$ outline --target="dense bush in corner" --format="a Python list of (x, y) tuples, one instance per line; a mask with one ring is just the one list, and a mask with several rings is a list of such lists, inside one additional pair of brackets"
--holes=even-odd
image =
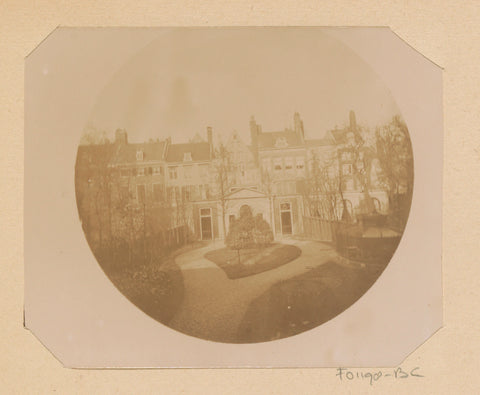
[(259, 215), (254, 218), (250, 206), (243, 206), (240, 211), (240, 218), (232, 222), (226, 239), (226, 244), (229, 248), (237, 250), (248, 248), (264, 246), (270, 244), (273, 240), (273, 233), (268, 223)]
[(260, 215), (255, 218), (255, 225), (253, 233), (254, 244), (258, 246), (266, 246), (272, 243), (274, 238), (273, 233), (270, 226), (267, 221), (264, 220)]

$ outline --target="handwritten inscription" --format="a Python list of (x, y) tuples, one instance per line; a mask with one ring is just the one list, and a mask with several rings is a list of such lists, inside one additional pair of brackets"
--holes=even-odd
[(408, 370), (406, 370), (400, 367), (396, 368), (391, 370), (383, 370), (363, 372), (364, 371), (356, 371), (346, 368), (337, 368), (336, 376), (339, 377), (339, 381), (344, 381), (363, 380), (368, 381), (371, 386), (373, 383), (378, 381), (383, 378), (400, 379), (405, 379), (413, 377), (418, 378), (425, 377), (420, 374), (420, 368), (418, 367)]

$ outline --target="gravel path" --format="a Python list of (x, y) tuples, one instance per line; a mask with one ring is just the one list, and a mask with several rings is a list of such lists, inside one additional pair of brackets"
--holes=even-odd
[(237, 342), (237, 329), (251, 301), (269, 289), (275, 283), (299, 275), (336, 257), (335, 251), (327, 245), (316, 242), (287, 239), (281, 243), (297, 245), (302, 251), (301, 256), (294, 260), (280, 267), (258, 274), (240, 279), (230, 280), (219, 266), (203, 257), (207, 251), (222, 248), (218, 242), (202, 248), (190, 251), (176, 257), (176, 262), (181, 269), (184, 279), (185, 292), (182, 306), (169, 324), (170, 327), (183, 333), (208, 340), (232, 343)]

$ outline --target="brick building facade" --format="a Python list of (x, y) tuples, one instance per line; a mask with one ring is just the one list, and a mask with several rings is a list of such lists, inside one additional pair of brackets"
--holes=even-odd
[[(387, 211), (387, 196), (378, 186), (376, 174), (379, 170), (374, 157), (365, 160), (371, 153), (367, 147), (356, 147), (355, 142), (360, 138), (354, 115), (351, 111), (349, 124), (346, 128), (329, 131), (323, 139), (307, 139), (302, 121), (298, 113), (294, 114), (293, 129), (265, 132), (252, 116), (250, 123), (250, 144), (245, 144), (235, 131), (224, 144), (229, 156), (228, 173), (225, 177), (226, 183), (219, 185), (219, 171), (222, 164), (213, 141), (213, 130), (208, 126), (205, 139), (197, 134), (189, 143), (177, 144), (168, 139), (137, 144), (129, 143), (126, 131), (120, 129), (116, 133), (114, 143), (110, 145), (111, 155), (109, 166), (118, 173), (119, 196), (153, 216), (162, 214), (162, 222), (165, 229), (186, 225), (197, 239), (209, 240), (225, 238), (231, 222), (238, 217), (242, 206), (249, 205), (254, 215), (260, 215), (270, 224), (276, 238), (303, 233), (303, 217), (324, 216), (315, 203), (323, 199), (320, 195), (327, 193), (340, 194), (340, 201), (334, 204), (333, 211), (339, 220), (344, 218), (346, 209), (352, 221), (361, 210), (367, 187), (377, 211)], [(311, 186), (317, 181), (313, 174), (319, 174), (320, 166), (329, 177), (339, 181), (338, 191), (333, 187), (331, 191)]]

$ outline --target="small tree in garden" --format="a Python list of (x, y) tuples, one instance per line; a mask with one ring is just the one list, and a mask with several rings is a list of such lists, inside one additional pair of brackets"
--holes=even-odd
[(254, 217), (250, 207), (246, 205), (241, 207), (240, 212), (240, 217), (230, 224), (230, 228), (226, 240), (227, 246), (232, 249), (237, 250), (238, 256), (238, 261), (240, 264), (240, 250), (257, 246), (263, 246), (273, 241), (273, 234), (268, 223), (259, 216)]

